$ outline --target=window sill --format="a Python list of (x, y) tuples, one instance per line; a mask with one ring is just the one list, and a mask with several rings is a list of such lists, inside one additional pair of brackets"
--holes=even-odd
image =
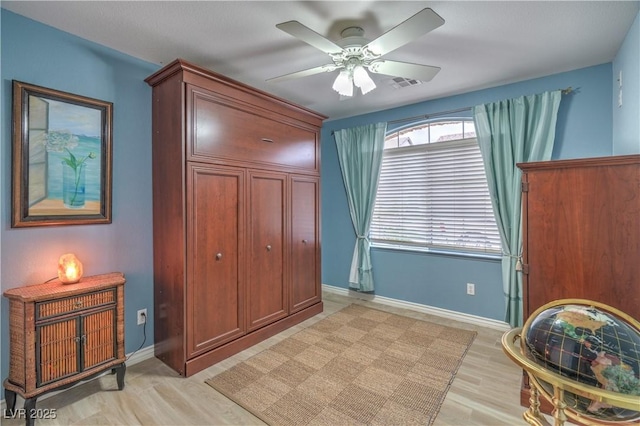
[(420, 247), (416, 247), (382, 243), (376, 242), (377, 243), (371, 242), (371, 248), (376, 249), (407, 252), (428, 254), (432, 255), (447, 256), (482, 260), (501, 261), (502, 255), (495, 253), (468, 252), (443, 249)]

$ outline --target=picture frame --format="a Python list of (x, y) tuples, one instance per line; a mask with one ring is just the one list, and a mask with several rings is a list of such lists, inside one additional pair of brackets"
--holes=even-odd
[(12, 227), (52, 226), (111, 223), (112, 131), (113, 103), (13, 80), (13, 98), (12, 207)]

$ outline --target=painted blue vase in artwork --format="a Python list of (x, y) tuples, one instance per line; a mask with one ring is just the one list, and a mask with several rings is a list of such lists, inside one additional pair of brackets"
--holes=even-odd
[(85, 206), (85, 164), (79, 164), (75, 169), (66, 164), (63, 167), (63, 202), (65, 207), (71, 209), (79, 209)]

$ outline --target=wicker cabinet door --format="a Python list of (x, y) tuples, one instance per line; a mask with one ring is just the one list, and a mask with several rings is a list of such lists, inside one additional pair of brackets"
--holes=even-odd
[(249, 266), (248, 299), (249, 330), (258, 328), (287, 316), (287, 289), (285, 285), (284, 269), (285, 215), (286, 175), (274, 173), (250, 171), (249, 196), (250, 201), (249, 216), (250, 233), (248, 242)]
[(292, 176), (291, 181), (291, 262), (290, 312), (296, 312), (321, 300), (321, 290), (319, 276), (319, 241), (318, 222), (319, 210), (318, 206), (319, 194), (319, 179), (314, 177)]
[(44, 324), (36, 327), (37, 341), (37, 386), (39, 386), (59, 380), (73, 375), (81, 371), (80, 356), (80, 339), (78, 334), (79, 322), (79, 316), (68, 319)]
[(115, 338), (116, 332), (116, 313), (115, 308), (83, 315), (82, 320), (82, 333), (80, 337), (82, 345), (83, 363), (83, 370), (87, 370), (91, 368), (112, 360), (116, 358), (116, 342)]

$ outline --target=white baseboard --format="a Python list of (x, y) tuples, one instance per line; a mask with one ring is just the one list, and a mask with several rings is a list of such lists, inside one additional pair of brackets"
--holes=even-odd
[(414, 310), (420, 312), (485, 327), (501, 331), (507, 331), (511, 329), (510, 325), (505, 322), (478, 316), (468, 314), (425, 305), (371, 294), (361, 293), (347, 289), (324, 284), (322, 284), (322, 290), (331, 293), (337, 294), (362, 300), (370, 301), (390, 306)]
[(154, 355), (154, 345), (150, 345), (137, 351), (132, 354), (128, 355), (129, 358), (126, 362), (127, 367), (131, 366), (148, 359), (152, 358)]
[[(150, 358), (154, 357), (154, 345), (151, 345), (131, 354), (125, 355), (128, 357), (125, 363), (127, 367), (131, 366)], [(43, 400), (80, 385), (96, 379), (108, 374), (112, 371), (108, 369), (102, 373), (91, 379), (82, 381), (66, 389), (56, 391), (52, 391), (42, 395), (38, 400)], [(15, 407), (20, 408), (23, 400), (18, 394)], [(6, 410), (6, 402), (4, 398), (0, 402), (0, 410)]]

